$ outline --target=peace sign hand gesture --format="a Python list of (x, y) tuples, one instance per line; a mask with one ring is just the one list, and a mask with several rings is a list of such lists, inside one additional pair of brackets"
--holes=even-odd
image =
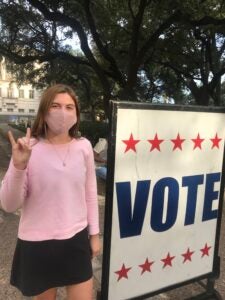
[(19, 138), (16, 143), (13, 135), (11, 131), (8, 132), (8, 136), (11, 144), (12, 146), (12, 157), (14, 166), (18, 169), (22, 170), (26, 168), (31, 155), (32, 149), (30, 145), (30, 142), (31, 132), (30, 128), (27, 128), (27, 130), (25, 138)]

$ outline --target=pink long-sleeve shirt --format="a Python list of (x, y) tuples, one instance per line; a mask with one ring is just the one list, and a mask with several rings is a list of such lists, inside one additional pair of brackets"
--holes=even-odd
[[(83, 137), (79, 139), (73, 139), (70, 143), (54, 145), (47, 143), (43, 140), (36, 141), (32, 148), (32, 153), (26, 170), (19, 170), (15, 168), (11, 159), (8, 170), (2, 182), (0, 193), (1, 207), (8, 212), (13, 212), (22, 207), (21, 216), (19, 225), (18, 236), (21, 240), (38, 241), (53, 239), (66, 239), (71, 237), (83, 229), (88, 225), (89, 234), (94, 235), (99, 233), (99, 225), (97, 195), (96, 180), (93, 153), (92, 147), (89, 141)], [(65, 159), (66, 166), (62, 166)]]

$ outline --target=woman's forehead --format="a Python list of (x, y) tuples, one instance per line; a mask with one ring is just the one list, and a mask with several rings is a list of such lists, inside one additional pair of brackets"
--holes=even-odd
[(73, 104), (74, 106), (74, 101), (72, 97), (67, 93), (59, 93), (61, 94), (57, 94), (53, 100), (53, 103), (66, 104)]

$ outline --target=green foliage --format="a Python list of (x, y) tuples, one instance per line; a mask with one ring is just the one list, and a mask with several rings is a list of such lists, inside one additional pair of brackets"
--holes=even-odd
[(99, 138), (103, 138), (108, 136), (108, 127), (107, 123), (99, 122), (84, 121), (80, 123), (80, 127), (79, 130), (80, 130), (81, 136), (85, 137), (89, 140), (90, 140), (93, 146), (95, 145)]
[(10, 127), (17, 129), (23, 132), (24, 133), (26, 133), (27, 128), (26, 128), (25, 124), (21, 123), (22, 124), (9, 123)]
[[(10, 63), (11, 72), (22, 82), (29, 81), (39, 86), (43, 86), (57, 82), (64, 82), (71, 85), (76, 89), (80, 99), (82, 109), (91, 112), (93, 116), (100, 110), (104, 109), (107, 114), (109, 99), (116, 98), (134, 101), (150, 101), (162, 94), (174, 98), (176, 102), (184, 102), (186, 97), (186, 89), (190, 91), (196, 103), (207, 105), (211, 100), (217, 105), (221, 104), (220, 93), (220, 80), (225, 71), (225, 58), (224, 54), (225, 44), (225, 6), (223, 0), (170, 0), (166, 1), (152, 0), (60, 0), (52, 1), (48, 0), (38, 1), (24, 0), (18, 1), (0, 0), (0, 15), (2, 23), (0, 37), (0, 54), (8, 57), (14, 64)], [(81, 50), (77, 51), (67, 44), (68, 39), (74, 36), (79, 39)], [(33, 68), (33, 62), (39, 62), (39, 67)], [(19, 68), (15, 64), (24, 64), (23, 68)]]

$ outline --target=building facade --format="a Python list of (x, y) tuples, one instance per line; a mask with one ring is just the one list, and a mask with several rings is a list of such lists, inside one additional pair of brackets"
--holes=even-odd
[[(6, 68), (5, 59), (3, 58), (0, 62), (0, 123), (7, 123), (12, 122), (17, 124), (21, 123), (25, 123), (25, 126), (29, 122), (31, 125), (37, 113), (41, 96), (42, 90), (36, 89), (30, 84), (19, 85), (12, 76), (8, 73)], [(81, 112), (80, 117), (81, 121), (91, 121), (90, 114)]]
[(22, 85), (18, 85), (18, 84), (7, 71), (6, 68), (5, 59), (3, 58), (0, 64), (0, 122), (16, 122), (14, 123), (26, 122), (33, 119), (37, 112), (39, 104), (41, 91), (34, 88), (29, 84)]

